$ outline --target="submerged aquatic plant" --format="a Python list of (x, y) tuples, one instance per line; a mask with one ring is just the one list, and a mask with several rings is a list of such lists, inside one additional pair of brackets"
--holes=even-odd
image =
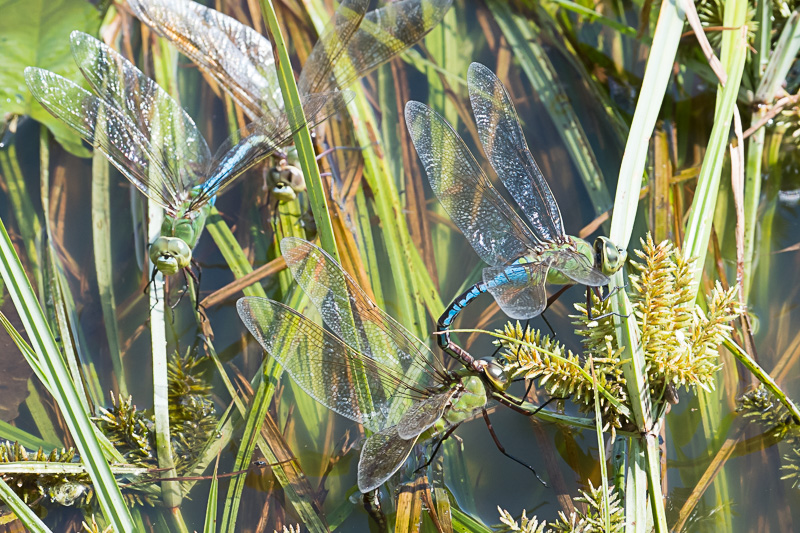
[[(692, 301), (692, 261), (685, 258), (678, 249), (666, 241), (656, 245), (649, 236), (642, 243), (642, 250), (634, 252), (643, 262), (630, 261), (637, 273), (630, 276), (633, 290), (630, 295), (634, 316), (639, 326), (652, 398), (657, 405), (663, 405), (665, 401), (676, 402), (677, 389), (699, 387), (707, 391), (714, 389), (714, 376), (719, 367), (718, 350), (724, 335), (732, 329), (728, 324), (740, 314), (735, 287), (725, 290), (718, 283), (707, 300), (708, 310), (704, 311)], [(589, 412), (594, 410), (594, 388), (597, 384), (621, 403), (627, 405), (627, 393), (622, 371), (621, 348), (617, 346), (610, 300), (603, 300), (592, 293), (592, 318), (583, 304), (575, 304), (580, 315), (574, 315), (577, 333), (584, 337), (585, 354), (576, 355), (554, 340), (538, 331), (523, 331), (519, 324), (508, 324), (502, 332), (506, 339), (500, 341), (507, 351), (507, 356), (519, 362), (528, 379), (538, 379), (539, 385), (554, 397), (570, 395), (581, 411)], [(601, 396), (601, 414), (605, 424), (617, 428), (626, 427), (629, 422), (613, 403), (607, 401)], [(595, 381), (591, 379), (590, 356), (595, 369)]]
[(789, 452), (783, 456), (784, 462), (781, 466), (783, 474), (781, 479), (791, 482), (792, 489), (800, 486), (800, 427), (793, 418), (787, 408), (770, 393), (762, 384), (756, 389), (743, 395), (738, 401), (737, 411), (745, 418), (753, 419), (759, 424), (766, 429), (766, 436), (781, 442), (790, 448)]
[[(211, 385), (202, 378), (198, 360), (188, 351), (182, 356), (176, 351), (168, 365), (171, 435), (179, 475), (190, 470), (208, 440), (212, 437), (217, 424), (213, 404), (210, 399)], [(112, 396), (112, 408), (99, 408), (98, 426), (129, 464), (150, 468), (157, 468), (153, 414), (137, 409), (130, 396), (126, 400)], [(87, 473), (27, 473), (4, 474), (4, 479), (26, 503), (37, 502), (39, 512), (45, 512), (43, 504), (47, 502), (63, 506), (80, 506), (93, 510), (95, 499), (90, 477)], [(0, 463), (31, 461), (55, 463), (74, 463), (77, 457), (75, 450), (54, 450), (47, 455), (40, 449), (32, 454), (19, 444), (8, 442), (0, 444)], [(129, 505), (155, 505), (155, 501), (144, 486), (134, 486), (123, 495)]]
[[(182, 357), (176, 350), (167, 367), (171, 441), (178, 474), (186, 472), (214, 431), (217, 423), (211, 398), (211, 385), (202, 378), (199, 360), (188, 350)], [(100, 408), (99, 427), (129, 463), (154, 468), (158, 466), (155, 452), (154, 416), (148, 411), (137, 410), (131, 397), (116, 400), (112, 394), (112, 407), (108, 409)]]

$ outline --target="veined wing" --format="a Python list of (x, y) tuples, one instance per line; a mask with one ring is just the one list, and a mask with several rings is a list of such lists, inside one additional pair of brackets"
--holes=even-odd
[(149, 141), (133, 122), (119, 111), (67, 79), (46, 70), (28, 66), (25, 70), (26, 82), (34, 97), (52, 114), (74, 129), (80, 136), (106, 156), (112, 164), (144, 194), (159, 204), (171, 215), (175, 215), (183, 200), (175, 196), (179, 193), (172, 186), (176, 179), (169, 175), (170, 170), (162, 165), (163, 157), (154, 150)]
[(245, 297), (237, 301), (237, 310), (244, 324), (266, 351), (276, 359), (302, 389), (317, 401), (335, 412), (360, 423), (373, 432), (377, 432), (399, 421), (392, 404), (402, 403), (408, 408), (415, 397), (426, 397), (426, 392), (376, 361), (350, 348), (333, 335), (288, 306), (265, 298)]
[(289, 143), (293, 135), (306, 123), (312, 127), (320, 123), (344, 109), (354, 95), (351, 91), (337, 91), (330, 93), (324, 93), (304, 96), (301, 103), (302, 109), (298, 108), (267, 114), (257, 121), (250, 124), (241, 134), (241, 141), (221, 156), (212, 173), (202, 185), (201, 190), (192, 200), (190, 210), (198, 209), (216, 195), (225, 191), (241, 174), (279, 149)]
[(410, 332), (377, 306), (338, 263), (323, 250), (305, 240), (288, 237), (281, 240), (280, 246), (282, 254), (295, 279), (321, 314), (325, 325), (353, 349), (366, 355), (378, 362), (383, 367), (391, 369), (423, 389), (433, 388), (440, 384), (443, 373), (437, 360), (426, 344)]
[(105, 103), (121, 112), (150, 142), (151, 147), (157, 147), (154, 153), (160, 160), (161, 166), (167, 170), (163, 185), (168, 195), (176, 201), (187, 198), (189, 190), (203, 180), (211, 161), (211, 156), (208, 146), (191, 118), (169, 94), (126, 59), (100, 41), (85, 33), (73, 31), (70, 38), (72, 54), (79, 68), (96, 93)]
[(547, 301), (545, 283), (552, 258), (549, 254), (539, 262), (516, 264), (503, 267), (488, 267), (483, 270), (483, 280), (487, 285), (489, 291), (505, 314), (514, 319), (525, 320), (539, 315), (545, 310)]
[(569, 249), (561, 249), (554, 253), (551, 257), (550, 267), (560, 272), (577, 283), (588, 286), (598, 287), (610, 284), (610, 278), (596, 267), (593, 264), (586, 256), (576, 251)]
[(417, 441), (417, 435), (407, 440), (400, 437), (396, 426), (391, 426), (370, 436), (365, 442), (361, 452), (358, 468), (358, 488), (363, 493), (368, 493), (378, 488), (390, 478), (404, 464)]
[(446, 409), (457, 392), (456, 387), (452, 387), (431, 396), (424, 400), (416, 403), (409, 409), (405, 413), (397, 424), (397, 431), (399, 436), (404, 439), (410, 439), (418, 436), (430, 428), (443, 416)]
[(265, 113), (274, 113), (284, 108), (271, 45), (266, 38), (251, 28), (228, 16), (190, 0), (129, 0), (128, 3), (135, 15), (158, 34), (174, 43), (178, 49), (221, 85), (246, 112), (251, 119), (257, 119)]
[(413, 101), (406, 103), (405, 114), (406, 124), (418, 154), (425, 168), (431, 187), (442, 205), (478, 254), (486, 263), (496, 266), (508, 264), (529, 253), (538, 242), (525, 223), (495, 189), (459, 136), (443, 118), (423, 104)]
[(564, 242), (563, 221), (556, 201), (542, 173), (530, 153), (513, 104), (504, 86), (490, 69), (479, 63), (471, 63), (468, 73), (469, 94), (481, 141), (494, 170), (528, 219), (535, 234), (543, 242)]
[(364, 18), (369, 5), (369, 0), (344, 0), (324, 29), (308, 58), (298, 80), (298, 89), (301, 94), (308, 94), (321, 91), (324, 84), (332, 88), (338, 87), (335, 82), (328, 82), (333, 74), (334, 67), (348, 48), (348, 44)]
[(343, 2), (319, 39), (304, 66), (298, 84), (301, 94), (330, 91), (338, 86), (344, 87), (378, 67), (417, 42), (440, 22), (449, 8), (452, 0), (402, 0), (365, 14), (369, 2), (361, 0)]

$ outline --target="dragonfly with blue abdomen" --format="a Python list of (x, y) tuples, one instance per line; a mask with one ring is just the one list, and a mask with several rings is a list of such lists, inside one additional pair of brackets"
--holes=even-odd
[(31, 67), (25, 68), (25, 79), (33, 95), (48, 111), (71, 127), (96, 149), (102, 152), (119, 171), (146, 196), (164, 208), (166, 214), (160, 237), (150, 246), (150, 256), (155, 269), (169, 276), (182, 271), (191, 275), (192, 253), (216, 196), (230, 187), (239, 176), (291, 139), (296, 130), (289, 117), (299, 120), (304, 111), (309, 123), (316, 124), (345, 108), (353, 93), (338, 92), (307, 95), (303, 103), (303, 109), (263, 115), (244, 130), (238, 143), (215, 158), (191, 118), (168, 93), (131, 63), (105, 44), (84, 33), (72, 32), (70, 42), (74, 59), (94, 92), (89, 92), (71, 81), (47, 70)]
[(445, 435), (457, 425), (484, 409), (491, 398), (519, 409), (518, 402), (505, 392), (514, 375), (515, 365), (491, 360), (483, 360), (484, 372), (477, 373), (467, 368), (448, 372), (424, 343), (379, 308), (333, 258), (313, 244), (298, 238), (284, 238), (281, 242), (282, 254), (295, 279), (322, 316), (326, 329), (281, 303), (262, 298), (246, 297), (237, 301), (237, 309), (244, 324), (266, 351), (276, 359), (298, 385), (313, 398), (333, 411), (359, 423), (372, 432), (362, 449), (358, 469), (358, 489), (366, 493), (378, 488), (403, 465), (417, 442), (432, 437)]
[[(271, 42), (253, 29), (228, 16), (190, 0), (128, 0), (128, 4), (135, 15), (158, 34), (169, 40), (227, 92), (252, 119), (281, 111), (283, 107)], [(345, 87), (416, 43), (439, 23), (453, 0), (402, 0), (367, 13), (370, 0), (344, 0), (326, 26), (303, 66), (297, 85), (301, 95), (329, 92), (339, 87)], [(268, 175), (274, 193), (283, 199), (292, 199), (292, 193), (306, 190), (302, 173), (293, 162), (290, 153), (285, 153)]]
[(591, 287), (607, 286), (611, 275), (623, 266), (628, 254), (605, 237), (600, 237), (591, 245), (582, 239), (566, 235), (559, 207), (543, 175), (529, 151), (515, 108), (504, 86), (490, 69), (478, 63), (471, 63), (468, 74), (468, 89), (481, 143), (494, 170), (527, 219), (527, 224), (499, 193), (457, 133), (442, 117), (422, 103), (411, 101), (406, 104), (405, 114), (407, 127), (433, 190), (442, 205), (478, 254), (489, 266), (483, 270), (483, 279), (454, 300), (438, 320), (438, 343), (446, 352), (468, 364), (474, 364), (474, 359), (462, 348), (451, 341), (448, 330), (460, 312), (482, 293), (490, 292), (506, 315), (516, 319), (528, 319), (543, 313), (547, 303), (545, 283), (562, 284), (578, 283)]

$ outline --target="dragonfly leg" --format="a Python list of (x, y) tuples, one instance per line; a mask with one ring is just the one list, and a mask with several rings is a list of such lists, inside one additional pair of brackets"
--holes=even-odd
[[(195, 311), (199, 310), (200, 302), (200, 287), (202, 275), (202, 269), (199, 263), (193, 258), (191, 260), (191, 265), (196, 269), (196, 273), (189, 267), (185, 268), (185, 273), (188, 273), (195, 285)], [(187, 283), (188, 286), (188, 280)]]
[(590, 320), (600, 320), (612, 316), (616, 316), (622, 318), (628, 318), (628, 316), (613, 312), (606, 313), (598, 316), (593, 316), (592, 312), (591, 299), (592, 290), (601, 302), (605, 302), (610, 297), (624, 288), (622, 287), (616, 287), (612, 290), (611, 290), (604, 296), (600, 293), (598, 287), (587, 287), (586, 292), (586, 299), (587, 318)]
[(537, 474), (534, 468), (521, 460), (508, 453), (500, 442), (494, 430), (485, 408), (483, 408), (482, 413), (484, 420), (498, 450), (507, 457), (530, 470), (543, 485), (543, 486), (548, 487), (547, 483)]
[(143, 290), (143, 294), (147, 294), (150, 287), (152, 285), (155, 297), (155, 301), (150, 309), (151, 312), (158, 303), (157, 288), (155, 284), (155, 280), (157, 272), (157, 269), (154, 265), (150, 279)]
[(447, 430), (437, 443), (433, 451), (427, 461), (422, 465), (415, 470), (415, 472), (422, 470), (426, 468), (431, 464), (442, 445), (445, 440), (450, 437), (453, 433), (460, 425), (459, 423), (453, 426)]
[(362, 495), (362, 501), (365, 509), (369, 515), (378, 525), (381, 531), (388, 532), (389, 530), (388, 522), (385, 515), (382, 510), (380, 502), (379, 492), (380, 488)]

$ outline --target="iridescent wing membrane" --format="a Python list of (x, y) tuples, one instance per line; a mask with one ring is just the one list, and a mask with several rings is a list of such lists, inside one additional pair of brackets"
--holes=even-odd
[[(184, 213), (199, 209), (249, 168), (289, 141), (295, 132), (288, 119), (303, 112), (298, 110), (265, 115), (247, 128), (238, 144), (224, 153), (218, 161), (214, 161), (204, 140), (190, 117), (165, 91), (115, 51), (87, 34), (74, 31), (71, 36), (72, 51), (77, 63), (96, 95), (89, 92), (67, 79), (45, 70), (32, 67), (25, 69), (26, 81), (33, 95), (46, 109), (78, 132), (86, 141), (99, 150), (144, 194), (162, 206), (170, 216), (177, 216), (191, 197), (191, 203)], [(310, 123), (317, 124), (343, 109), (352, 97), (352, 92), (307, 95), (302, 103)]]
[(583, 256), (568, 245), (570, 238), (565, 235), (561, 215), (550, 189), (529, 151), (512, 102), (504, 87), (492, 72), (484, 66), (472, 63), (468, 76), (469, 92), (482, 143), (493, 167), (529, 221), (525, 222), (498, 192), (456, 132), (442, 117), (423, 104), (411, 101), (406, 106), (405, 114), (407, 126), (432, 188), (440, 202), (481, 258), (491, 266), (483, 271), (483, 280), (503, 311), (512, 318), (525, 319), (537, 316), (546, 306), (545, 282), (549, 268), (557, 269), (578, 283), (593, 286), (607, 285), (609, 279)]
[[(188, 0), (129, 0), (128, 4), (136, 16), (157, 33), (170, 40), (186, 55), (212, 77), (254, 118), (283, 109), (271, 45), (266, 38), (232, 18)], [(404, 0), (368, 13), (369, 0), (344, 0), (321, 35), (304, 66), (298, 81), (299, 94), (323, 93), (347, 85), (376, 68), (418, 41), (441, 21), (452, 0)]]
[(322, 328), (283, 304), (260, 298), (243, 298), (236, 304), (239, 314), (246, 326), (266, 350), (279, 361), (295, 382), (312, 397), (330, 409), (363, 425), (374, 433), (364, 445), (359, 463), (359, 490), (367, 492), (381, 485), (402, 466), (420, 435), (435, 424), (442, 416), (457, 389), (451, 386), (432, 354), (423, 343), (377, 307), (335, 260), (314, 245), (299, 239), (284, 239), (281, 243), (282, 252), (294, 276), (321, 314), (330, 331)]

